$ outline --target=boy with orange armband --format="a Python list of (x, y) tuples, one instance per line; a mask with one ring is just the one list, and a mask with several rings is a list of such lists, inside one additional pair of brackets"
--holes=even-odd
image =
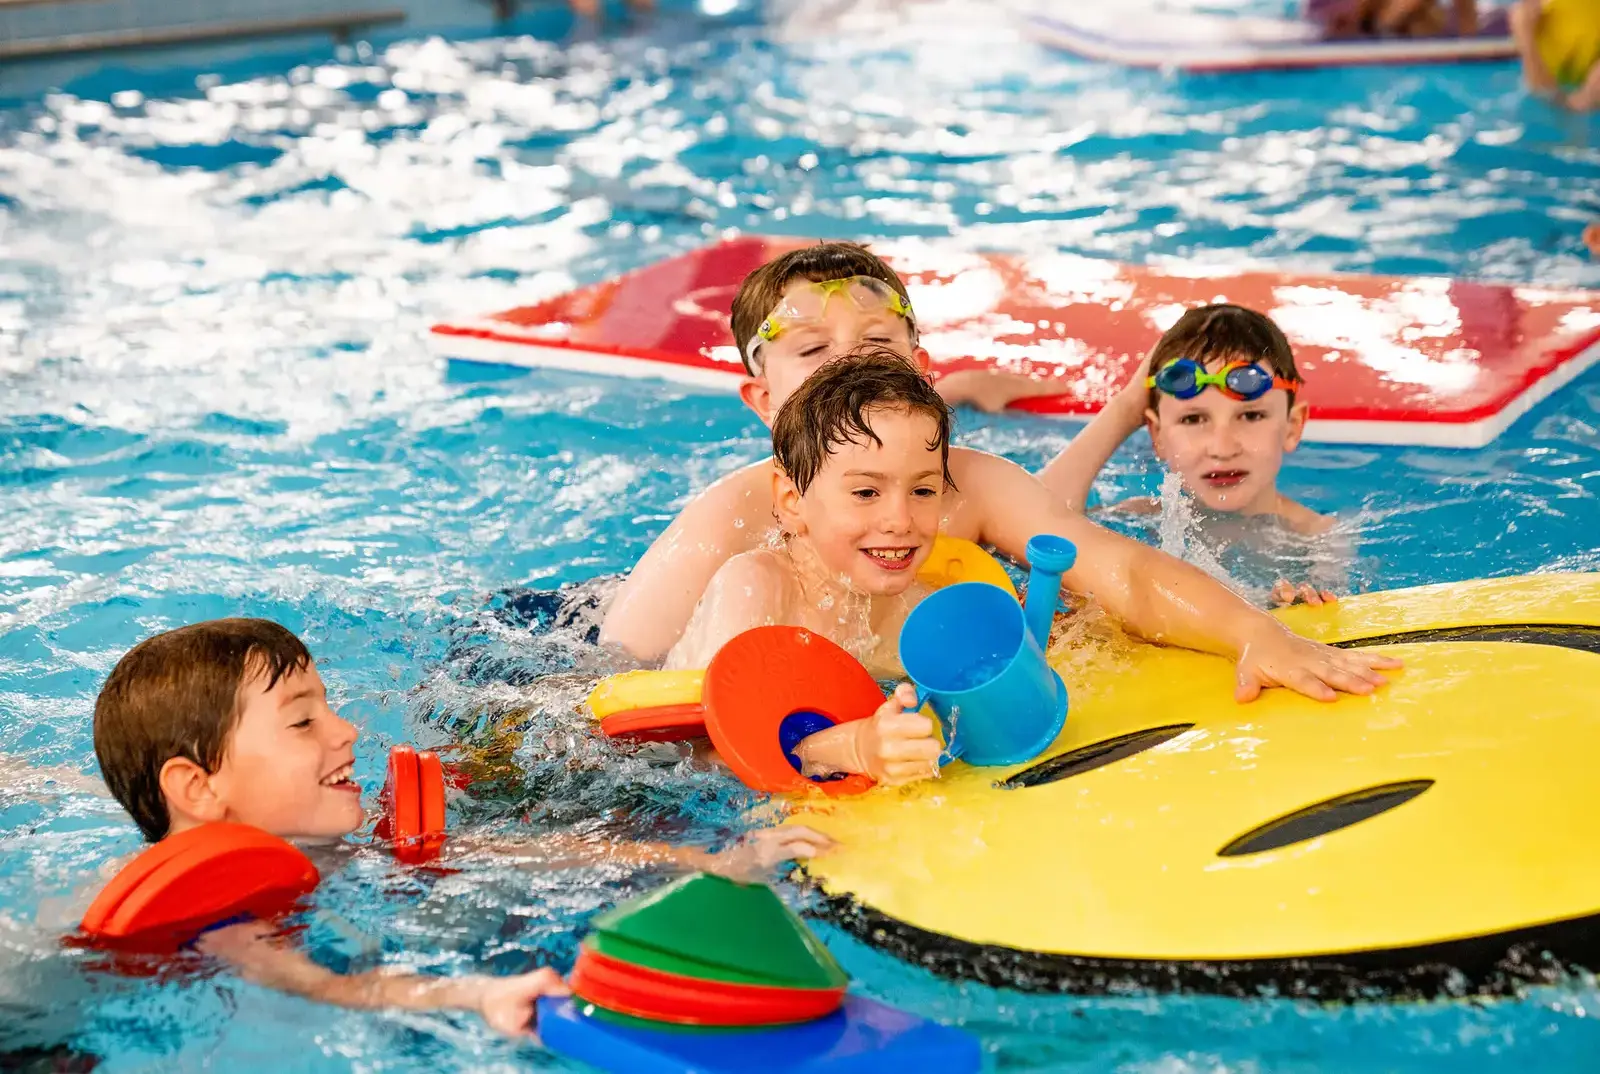
[[(115, 666), (95, 703), (94, 746), (106, 785), (153, 844), (210, 824), (229, 822), (293, 841), (336, 842), (364, 824), (361, 789), (353, 777), (357, 728), (331, 710), (310, 653), (295, 635), (276, 623), (258, 619), (224, 619), (195, 624), (150, 637), (129, 651)], [(547, 968), (515, 976), (432, 977), (408, 973), (367, 972), (345, 975), (323, 968), (281, 936), (269, 921), (225, 920), (193, 941), (201, 952), (220, 958), (255, 983), (343, 1007), (476, 1010), (496, 1030), (511, 1034), (527, 1032), (538, 997), (567, 993), (559, 974)], [(547, 862), (621, 860), (745, 875), (827, 848), (829, 840), (807, 829), (771, 829), (722, 854), (651, 844), (593, 846), (574, 839), (528, 841), (524, 846)]]

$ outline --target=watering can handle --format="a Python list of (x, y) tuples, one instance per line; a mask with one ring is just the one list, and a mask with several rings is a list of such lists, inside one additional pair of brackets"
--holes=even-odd
[[(938, 763), (942, 767), (958, 757), (960, 752), (953, 747), (953, 728), (935, 706), (934, 715), (939, 723), (946, 745), (938, 759)], [(916, 692), (916, 702), (904, 711), (911, 713), (918, 713), (929, 703), (925, 691), (913, 681), (911, 684)]]

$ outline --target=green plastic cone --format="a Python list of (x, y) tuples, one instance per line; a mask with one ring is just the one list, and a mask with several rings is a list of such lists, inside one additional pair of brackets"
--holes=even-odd
[(699, 965), (698, 973), (629, 958), (637, 964), (698, 977), (780, 987), (816, 989), (843, 988), (850, 978), (803, 922), (765, 885), (746, 885), (708, 874), (694, 874), (622, 905), (594, 919), (589, 940), (601, 954), (626, 957), (600, 945), (618, 942), (634, 954), (657, 952), (676, 959), (680, 965)]

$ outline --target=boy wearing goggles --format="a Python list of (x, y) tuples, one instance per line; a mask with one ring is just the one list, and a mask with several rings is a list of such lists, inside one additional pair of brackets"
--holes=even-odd
[[(1040, 474), (1045, 485), (1075, 508), (1082, 511), (1094, 481), (1114, 451), (1142, 424), (1148, 429), (1157, 457), (1182, 480), (1183, 488), (1207, 510), (1234, 514), (1274, 516), (1289, 531), (1308, 536), (1326, 532), (1333, 522), (1279, 492), (1276, 481), (1286, 453), (1296, 450), (1304, 430), (1307, 405), (1296, 398), (1303, 386), (1287, 338), (1270, 318), (1239, 306), (1220, 304), (1190, 310), (1158, 341), (1140, 371)], [(1333, 593), (1280, 581), (1271, 594), (1278, 604), (1300, 599), (1314, 604), (1334, 599)], [(1115, 506), (1141, 514), (1160, 512), (1160, 502), (1142, 497)]]
[[(1063, 503), (1020, 466), (986, 452), (951, 447), (948, 470), (954, 487), (943, 496), (939, 532), (988, 545), (1020, 561), (1032, 536), (1049, 532), (1075, 542), (1079, 559), (1065, 581), (1075, 592), (1091, 594), (1132, 632), (1153, 641), (1227, 655), (1238, 661), (1238, 700), (1253, 700), (1266, 686), (1285, 685), (1315, 699), (1334, 700), (1337, 690), (1368, 694), (1385, 680), (1379, 670), (1399, 664), (1377, 653), (1336, 649), (1300, 638), (1195, 567), (1095, 525)], [(917, 343), (916, 322), (904, 284), (886, 264), (856, 243), (826, 243), (782, 255), (747, 276), (733, 302), (733, 335), (742, 345), (748, 373), (740, 396), (769, 427), (782, 403), (822, 364), (863, 344), (886, 346), (926, 370), (927, 354)], [(648, 550), (618, 591), (602, 624), (601, 642), (619, 645), (641, 660), (660, 661), (678, 641), (713, 576), (729, 558), (770, 544), (775, 518), (775, 466), (768, 458), (733, 472), (698, 495)], [(861, 276), (883, 283), (897, 298), (891, 301)]]

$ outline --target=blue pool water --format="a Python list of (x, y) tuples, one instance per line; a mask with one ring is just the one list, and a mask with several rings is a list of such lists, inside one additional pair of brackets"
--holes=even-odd
[[(135, 75), (104, 74), (0, 109), (0, 755), (92, 772), (91, 700), (117, 655), (150, 631), (225, 613), (273, 616), (306, 636), (346, 714), (364, 723), (359, 775), (375, 789), (388, 742), (467, 740), (517, 765), (459, 821), (715, 841), (734, 829), (748, 797), (721, 778), (606, 748), (571, 710), (604, 662), (573, 626), (535, 637), (525, 590), (602, 580), (629, 567), (692, 490), (764, 452), (762, 429), (732, 400), (560, 374), (502, 375), (436, 361), (424, 344), (433, 319), (520, 303), (691, 248), (730, 229), (848, 237), (931, 235), (968, 247), (1066, 250), (1132, 261), (1179, 258), (1600, 287), (1576, 235), (1600, 211), (1596, 128), (1524, 99), (1508, 66), (1180, 79), (1077, 63), (1027, 44), (987, 4), (863, 2), (725, 22), (685, 16), (634, 34), (567, 43), (537, 38), (419, 39)], [(41, 904), (92, 882), (99, 863), (138, 846), (132, 826), (88, 794), (0, 792), (0, 1051), (63, 1045), (104, 1058), (99, 1070), (280, 1069), (327, 1070), (507, 1070), (560, 1065), (460, 1017), (371, 1015), (322, 1009), (220, 978), (162, 985), (89, 976), (39, 934)], [(865, 992), (977, 1030), (999, 1069), (1110, 1072), (1444, 1071), (1586, 1069), (1599, 1041), (1596, 990), (1585, 980), (1509, 1002), (1335, 1008), (1194, 998), (1056, 999), (940, 982), (823, 928)], [(1360, 588), (1599, 565), (1600, 374), (1589, 373), (1479, 452), (1313, 447), (1296, 454), (1285, 484), (1361, 531)], [(480, 862), (449, 878), (417, 878), (366, 852), (322, 889), (311, 942), (331, 965), (513, 969), (572, 958), (575, 931), (596, 911), (656, 881), (617, 867), (538, 875)], [(1037, 466), (1066, 441), (1070, 426), (963, 414), (962, 440)], [(1155, 491), (1147, 445), (1133, 444), (1115, 459), (1100, 495)]]

